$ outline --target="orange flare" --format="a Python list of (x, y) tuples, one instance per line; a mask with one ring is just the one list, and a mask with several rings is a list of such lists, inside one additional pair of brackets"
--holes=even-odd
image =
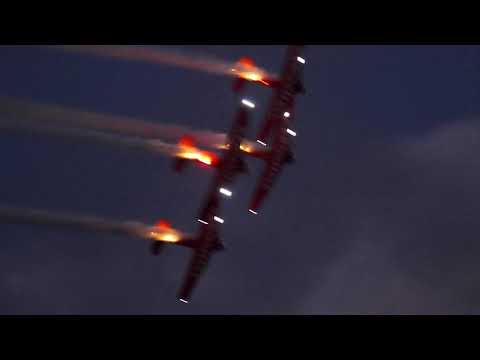
[(193, 137), (186, 135), (182, 137), (179, 142), (178, 145), (182, 147), (194, 147), (194, 141)]
[(239, 61), (238, 63), (243, 66), (247, 68), (253, 68), (255, 66), (254, 62), (251, 58), (247, 57), (242, 57)]
[(270, 84), (264, 80), (265, 76), (264, 72), (256, 67), (255, 64), (251, 58), (243, 57), (237, 63), (236, 68), (232, 69), (232, 73), (233, 72), (237, 73), (238, 77), (250, 81), (255, 82), (259, 82), (265, 85), (269, 86)]
[(171, 229), (172, 227), (170, 222), (166, 220), (160, 220), (155, 226), (160, 229)]

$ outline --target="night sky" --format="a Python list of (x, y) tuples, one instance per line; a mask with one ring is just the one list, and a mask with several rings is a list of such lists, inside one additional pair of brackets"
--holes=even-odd
[[(224, 205), (222, 235), (227, 251), (215, 255), (189, 306), (176, 301), (176, 294), (189, 261), (190, 250), (170, 246), (161, 257), (151, 257), (145, 240), (24, 225), (0, 225), (0, 314), (480, 314), (480, 244), (478, 215), (480, 211), (480, 46), (353, 46), (308, 46), (306, 53), (305, 83), (308, 93), (299, 99), (295, 122), (298, 135), (295, 146), (297, 163), (284, 171), (258, 218), (249, 214), (246, 208), (262, 166), (250, 159), (251, 174), (236, 181), (233, 198)], [(79, 213), (121, 220), (137, 220), (150, 223), (169, 218), (175, 227), (190, 232), (197, 230), (196, 216), (213, 173), (195, 166), (180, 174), (172, 173), (170, 159), (146, 153), (137, 153), (105, 145), (33, 135), (0, 133), (0, 155), (1, 171), (0, 204)], [(230, 78), (172, 67), (102, 58), (41, 48), (1, 46), (0, 51), (0, 95), (88, 111), (134, 117), (153, 122), (183, 125), (202, 130), (227, 131), (236, 109)], [(227, 46), (177, 46), (188, 52), (206, 54), (233, 61), (247, 54), (268, 70), (280, 71), (286, 46)], [(250, 135), (255, 133), (264, 114), (271, 91), (249, 87), (250, 96), (258, 102)]]

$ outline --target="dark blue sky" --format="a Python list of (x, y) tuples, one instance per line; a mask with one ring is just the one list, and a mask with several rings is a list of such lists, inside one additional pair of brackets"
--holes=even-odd
[[(151, 258), (143, 240), (25, 226), (0, 226), (0, 314), (213, 314), (478, 313), (480, 308), (479, 266), (480, 245), (478, 241), (480, 126), (480, 46), (353, 46), (308, 46), (305, 79), (308, 95), (298, 101), (296, 154), (298, 163), (285, 171), (259, 218), (249, 216), (246, 207), (261, 166), (252, 162), (253, 176), (242, 178), (235, 187), (235, 198), (225, 206), (223, 238), (229, 250), (215, 257), (191, 304), (185, 307), (174, 298), (191, 254), (183, 249), (169, 248), (161, 258)], [(167, 217), (176, 227), (190, 231), (196, 230), (195, 217), (212, 174), (194, 167), (182, 175), (173, 174), (166, 158), (101, 145), (29, 135), (2, 133), (0, 145), (1, 169), (0, 204), (82, 213), (121, 219), (138, 219), (149, 223)], [(176, 68), (65, 53), (49, 49), (1, 46), (0, 51), (0, 94), (38, 102), (223, 132), (230, 127), (235, 105), (228, 78)], [(205, 53), (233, 61), (248, 54), (266, 69), (280, 70), (285, 46), (227, 46), (177, 46), (192, 53)], [(251, 89), (250, 94), (258, 103), (255, 118), (255, 131), (271, 94), (265, 89)]]

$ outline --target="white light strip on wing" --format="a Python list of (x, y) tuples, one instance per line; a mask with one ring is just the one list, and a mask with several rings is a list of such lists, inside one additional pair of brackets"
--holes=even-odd
[(253, 109), (254, 107), (255, 109), (255, 104), (252, 102), (246, 99), (243, 99), (242, 102), (242, 104)]
[(223, 224), (224, 222), (225, 221), (221, 218), (216, 216), (214, 216), (214, 220), (219, 223)]
[(220, 187), (219, 192), (222, 194), (228, 197), (231, 197), (232, 196), (232, 192), (227, 189), (223, 188), (221, 188)]
[(297, 136), (296, 132), (292, 131), (294, 130), (288, 129), (287, 128), (287, 133), (291, 135), (292, 136), (296, 137)]

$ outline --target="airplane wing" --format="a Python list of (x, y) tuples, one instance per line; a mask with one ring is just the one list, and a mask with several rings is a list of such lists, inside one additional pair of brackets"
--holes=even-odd
[(275, 87), (273, 96), (271, 101), (263, 124), (256, 138), (263, 143), (267, 143), (267, 141), (272, 132), (273, 125), (285, 115), (285, 113), (290, 113), (293, 111), (295, 96), (300, 93), (304, 92), (304, 90), (301, 78), (302, 67), (305, 61), (304, 59), (300, 57), (303, 46), (301, 45), (290, 45), (287, 50), (287, 59), (283, 69), (281, 77)]
[(270, 191), (274, 183), (278, 178), (280, 174), (283, 166), (277, 167), (273, 161), (268, 161), (263, 173), (254, 192), (250, 202), (249, 211), (254, 214), (258, 214), (259, 210)]
[(201, 249), (195, 251), (190, 261), (186, 275), (185, 275), (183, 283), (178, 293), (178, 299), (183, 302), (187, 303), (190, 301), (192, 294), (194, 290), (197, 286), (199, 279), (206, 269), (208, 264), (211, 257), (211, 253), (205, 249)]
[(178, 299), (183, 302), (188, 303), (190, 300), (193, 292), (197, 285), (200, 278), (204, 273), (207, 267), (211, 257), (214, 251), (223, 250), (223, 247), (219, 240), (218, 235), (217, 226), (214, 221), (204, 226), (203, 224), (201, 234), (198, 240), (198, 246), (194, 248), (194, 252), (192, 256), (182, 285), (178, 293)]
[[(205, 204), (201, 210), (198, 219), (201, 224), (201, 231), (196, 243), (197, 243), (181, 288), (180, 289), (178, 295), (179, 300), (183, 302), (188, 303), (195, 288), (201, 276), (205, 271), (210, 260), (211, 256), (214, 251), (222, 250), (223, 246), (218, 237), (218, 223), (223, 223), (223, 219), (218, 217), (220, 204), (220, 193), (221, 187), (232, 182), (235, 175), (241, 171), (240, 161), (242, 154), (240, 147), (248, 124), (248, 114), (246, 108), (242, 106), (239, 110), (234, 121), (231, 129), (227, 137), (229, 146), (223, 157), (220, 161), (220, 165), (214, 178), (206, 199)], [(242, 101), (243, 105), (251, 107), (252, 103)]]

